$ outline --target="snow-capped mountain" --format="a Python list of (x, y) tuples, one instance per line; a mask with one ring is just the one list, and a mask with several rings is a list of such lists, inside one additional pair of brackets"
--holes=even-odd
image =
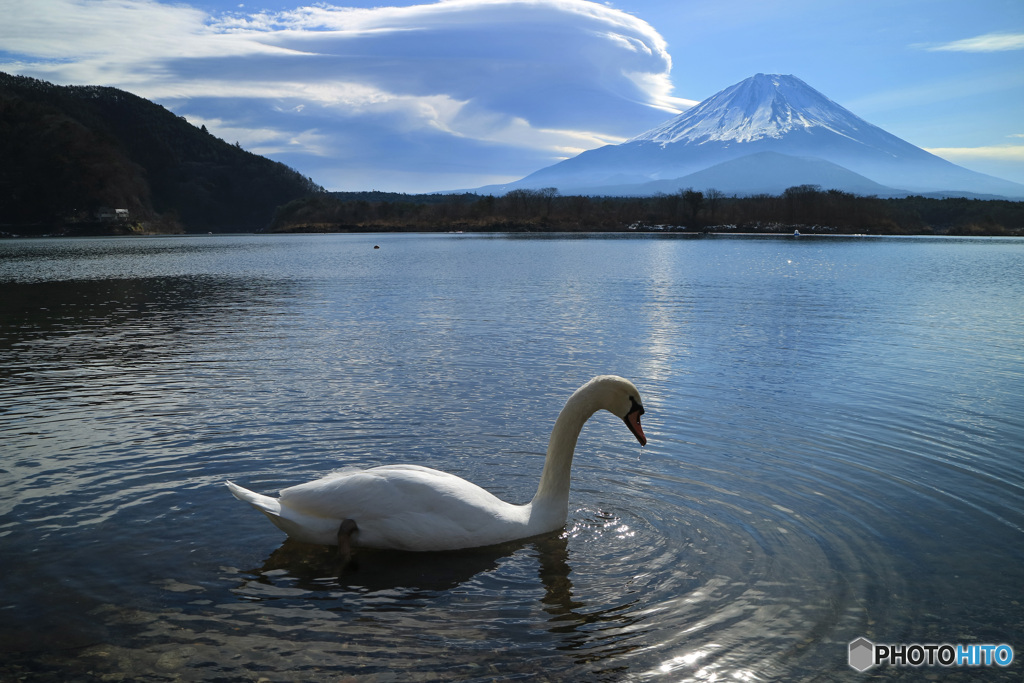
[(663, 145), (682, 143), (729, 142), (748, 143), (766, 139), (781, 139), (788, 134), (820, 128), (854, 140), (868, 132), (878, 137), (901, 141), (857, 117), (794, 76), (758, 74), (724, 90), (671, 120), (626, 142), (651, 142)]
[(599, 194), (640, 195), (674, 191), (684, 187), (711, 188), (738, 194), (764, 192), (769, 187), (815, 184), (860, 194), (959, 193), (1024, 197), (1024, 185), (977, 173), (943, 160), (865, 121), (794, 76), (758, 74), (720, 92), (674, 118), (623, 143), (590, 150), (504, 186), (491, 186), (480, 190), (498, 192), (519, 188), (557, 187), (563, 194)]

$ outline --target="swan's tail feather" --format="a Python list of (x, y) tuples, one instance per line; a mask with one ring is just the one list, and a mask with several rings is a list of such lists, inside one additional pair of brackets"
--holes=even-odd
[(320, 518), (299, 513), (292, 509), (282, 507), (279, 499), (256, 493), (226, 480), (226, 485), (236, 498), (249, 504), (267, 516), (274, 525), (294, 539), (310, 543), (329, 545), (336, 545), (339, 521), (327, 518)]
[(234, 496), (238, 499), (248, 503), (254, 507), (272, 518), (278, 517), (281, 513), (281, 507), (278, 499), (256, 493), (237, 485), (229, 481), (225, 481), (226, 485)]

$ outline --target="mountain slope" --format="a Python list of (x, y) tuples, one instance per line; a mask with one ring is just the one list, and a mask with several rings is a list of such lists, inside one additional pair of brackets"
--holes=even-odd
[[(720, 92), (673, 119), (623, 143), (595, 149), (536, 172), (505, 187), (509, 188), (556, 187), (564, 193), (598, 194), (601, 188), (640, 186), (651, 181), (681, 178), (721, 163), (764, 152), (772, 152), (793, 157), (816, 158), (841, 166), (880, 185), (917, 193), (960, 192), (1024, 197), (1024, 185), (973, 172), (937, 157), (861, 119), (793, 76), (758, 74)], [(836, 189), (856, 191), (853, 186)]]
[(91, 219), (100, 207), (127, 208), (133, 220), (176, 223), (188, 231), (257, 230), (269, 225), (277, 206), (321, 190), (314, 182), (282, 164), (242, 150), (194, 126), (160, 106), (129, 93), (112, 88), (87, 86), (57, 86), (40, 80), (0, 74), (0, 224), (19, 227), (34, 226), (41, 230)]
[(618, 193), (634, 195), (669, 194), (687, 188), (703, 191), (716, 189), (727, 194), (780, 194), (790, 187), (805, 185), (818, 185), (823, 190), (838, 189), (858, 195), (901, 196), (907, 193), (880, 184), (831, 162), (815, 157), (797, 157), (771, 152), (757, 152), (737, 159), (733, 159), (676, 179), (651, 181), (645, 184), (617, 187)]

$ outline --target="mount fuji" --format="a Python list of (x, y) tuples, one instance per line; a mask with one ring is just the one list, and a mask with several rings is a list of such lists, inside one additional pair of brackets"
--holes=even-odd
[(716, 94), (669, 121), (623, 143), (594, 149), (536, 172), (516, 182), (477, 189), (496, 194), (518, 188), (531, 189), (555, 187), (563, 194), (615, 195), (648, 195), (691, 187), (698, 190), (715, 189), (732, 194), (779, 193), (791, 186), (808, 184), (865, 195), (893, 196), (920, 194), (995, 196), (1024, 198), (1024, 186), (954, 165), (861, 119), (793, 75), (757, 74)]

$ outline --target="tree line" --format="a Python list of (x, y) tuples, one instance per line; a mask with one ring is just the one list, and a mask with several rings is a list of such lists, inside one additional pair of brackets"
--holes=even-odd
[(637, 230), (783, 232), (898, 234), (1024, 235), (1024, 201), (912, 196), (897, 198), (866, 197), (806, 184), (790, 188), (778, 195), (728, 196), (714, 189), (702, 191), (687, 188), (674, 193), (643, 197), (598, 197), (560, 194), (555, 188), (513, 190), (502, 196), (469, 194), (417, 195), (390, 193), (322, 193), (298, 199), (279, 207), (269, 230), (283, 232), (433, 231), (444, 230), (490, 231), (614, 231)]

